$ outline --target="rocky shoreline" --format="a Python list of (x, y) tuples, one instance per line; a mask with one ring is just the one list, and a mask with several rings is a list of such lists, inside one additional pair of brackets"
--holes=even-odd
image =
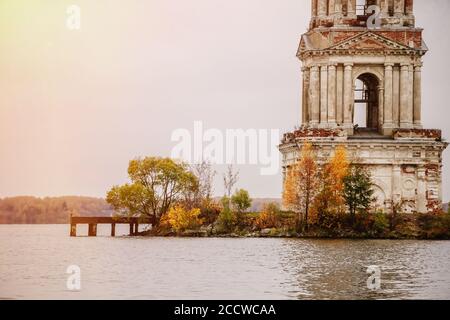
[(323, 230), (315, 230), (303, 233), (298, 233), (294, 231), (274, 228), (267, 228), (269, 229), (257, 230), (259, 231), (242, 230), (230, 233), (216, 233), (213, 231), (204, 229), (202, 230), (189, 230), (179, 233), (171, 231), (146, 231), (138, 233), (136, 236), (148, 237), (177, 238), (267, 238), (290, 239), (315, 239), (338, 240), (348, 239), (351, 240), (450, 240), (450, 238), (446, 235), (428, 235), (424, 233), (406, 234), (408, 233), (398, 233), (394, 232), (389, 234), (379, 235), (360, 233), (354, 231), (350, 231), (334, 233), (330, 233)]

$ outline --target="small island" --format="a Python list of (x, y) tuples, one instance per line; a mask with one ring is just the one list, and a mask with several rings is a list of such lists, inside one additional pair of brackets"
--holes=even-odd
[(128, 171), (131, 182), (121, 186), (115, 186), (108, 192), (106, 200), (115, 211), (115, 216), (119, 219), (127, 218), (140, 219), (151, 224), (149, 230), (132, 234), (141, 236), (218, 237), (341, 238), (362, 239), (450, 239), (450, 209), (447, 214), (440, 208), (429, 214), (401, 212), (402, 203), (392, 203), (393, 213), (386, 213), (381, 209), (376, 207), (376, 198), (373, 194), (370, 172), (364, 167), (352, 164), (348, 160), (345, 148), (339, 146), (330, 161), (324, 164), (317, 162), (311, 144), (304, 143), (299, 161), (289, 171), (284, 182), (282, 207), (277, 203), (267, 203), (260, 212), (249, 212), (252, 200), (248, 191), (241, 189), (233, 191), (238, 181), (239, 174), (231, 165), (223, 176), (225, 194), (221, 199), (213, 197), (213, 180), (216, 173), (208, 162), (192, 165), (166, 158), (150, 157), (130, 161)]

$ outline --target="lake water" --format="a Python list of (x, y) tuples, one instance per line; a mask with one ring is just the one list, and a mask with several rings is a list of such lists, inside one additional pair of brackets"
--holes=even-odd
[[(109, 226), (99, 226), (99, 234), (105, 235), (94, 238), (83, 237), (73, 238), (68, 237), (69, 225), (0, 225), (0, 299), (246, 299), (450, 299), (450, 242), (414, 241), (372, 241), (269, 239), (200, 239), (108, 237)], [(67, 269), (72, 264), (81, 268), (81, 290), (73, 292), (67, 289)], [(367, 289), (367, 268), (372, 265), (381, 267), (381, 289), (374, 291)], [(125, 227), (117, 232), (124, 234), (129, 230)], [(87, 234), (87, 230), (78, 229), (80, 234)]]

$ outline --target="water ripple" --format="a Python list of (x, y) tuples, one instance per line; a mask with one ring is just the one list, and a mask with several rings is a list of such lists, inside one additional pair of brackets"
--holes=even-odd
[[(68, 226), (63, 225), (29, 226), (0, 226), (0, 299), (102, 299), (335, 299), (450, 299), (450, 242), (414, 241), (378, 241), (267, 239), (197, 239), (104, 237), (110, 232), (104, 227), (104, 236), (96, 238), (68, 238)], [(71, 292), (66, 287), (67, 276), (66, 270), (69, 265), (79, 265), (82, 273), (82, 289), (78, 292)], [(376, 265), (382, 269), (381, 289), (377, 291), (367, 289), (367, 266)], [(117, 234), (127, 233), (126, 227)]]

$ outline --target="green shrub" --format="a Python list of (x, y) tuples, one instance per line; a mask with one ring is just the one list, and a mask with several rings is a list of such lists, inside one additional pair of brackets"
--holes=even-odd
[(220, 213), (216, 222), (216, 232), (221, 233), (227, 233), (232, 232), (235, 227), (236, 221), (236, 216), (229, 207), (224, 207)]
[(231, 198), (231, 203), (236, 211), (240, 213), (242, 213), (246, 211), (251, 207), (252, 201), (252, 200), (249, 195), (248, 191), (244, 190), (245, 189), (240, 189), (235, 192), (235, 193)]
[(386, 234), (389, 230), (390, 225), (389, 222), (388, 216), (382, 211), (377, 211), (373, 216), (373, 222), (372, 229), (375, 234), (380, 235)]
[(442, 213), (436, 215), (426, 214), (422, 214), (418, 215), (417, 222), (418, 226), (420, 230), (420, 237), (427, 239), (450, 239), (450, 214), (446, 213)]
[(219, 215), (222, 210), (221, 206), (216, 201), (210, 200), (203, 200), (202, 203), (200, 210), (201, 210), (201, 213), (199, 217), (203, 220), (205, 225), (210, 225), (214, 223), (218, 218)]

